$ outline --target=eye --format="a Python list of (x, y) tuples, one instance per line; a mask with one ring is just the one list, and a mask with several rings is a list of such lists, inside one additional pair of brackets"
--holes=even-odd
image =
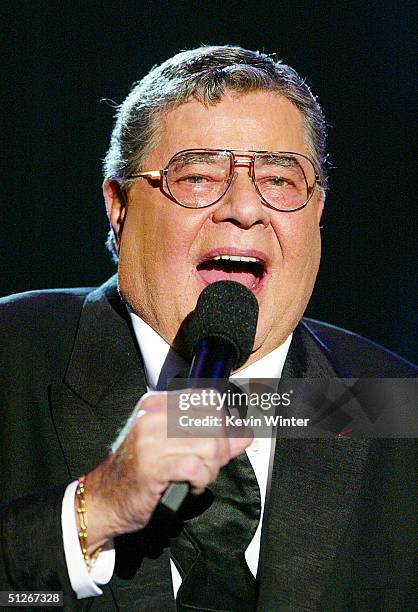
[(293, 184), (289, 179), (283, 176), (277, 175), (270, 176), (260, 177), (259, 176), (258, 181), (266, 186), (276, 188), (288, 187), (288, 186)]
[(198, 184), (208, 182), (210, 179), (207, 177), (200, 175), (187, 175), (185, 176), (180, 178), (181, 181), (194, 184)]
[(274, 176), (266, 179), (264, 181), (273, 186), (283, 186), (287, 184), (289, 182), (282, 177), (280, 176)]

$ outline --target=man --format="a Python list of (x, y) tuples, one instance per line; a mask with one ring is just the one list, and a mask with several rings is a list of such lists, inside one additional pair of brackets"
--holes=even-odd
[[(320, 222), (326, 190), (325, 124), (321, 109), (304, 81), (290, 68), (265, 55), (233, 47), (204, 47), (172, 57), (137, 84), (120, 108), (105, 163), (104, 194), (118, 266), (117, 290), (113, 279), (101, 288), (32, 293), (3, 300), (2, 312), (6, 333), (2, 378), (5, 441), (2, 445), (3, 496), (1, 588), (64, 590), (65, 609), (175, 610), (173, 584), (179, 610), (283, 610), (412, 609), (413, 594), (409, 544), (411, 524), (411, 443), (406, 440), (281, 440), (275, 451), (269, 488), (266, 484), (269, 464), (269, 446), (257, 464), (251, 438), (167, 438), (167, 396), (163, 379), (185, 367), (180, 329), (206, 285), (221, 279), (239, 280), (253, 292), (260, 307), (254, 349), (240, 374), (251, 377), (414, 376), (414, 367), (370, 342), (319, 322), (301, 320), (314, 285), (320, 258)], [(178, 516), (168, 516), (158, 502), (170, 482), (189, 482), (193, 491)], [(246, 456), (255, 468), (258, 484)], [(216, 493), (209, 500), (207, 487)]]

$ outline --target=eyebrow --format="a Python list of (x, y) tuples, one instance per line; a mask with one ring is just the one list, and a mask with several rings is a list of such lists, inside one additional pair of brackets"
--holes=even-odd
[(200, 163), (204, 162), (209, 163), (214, 163), (218, 161), (221, 156), (219, 153), (201, 152), (192, 152), (188, 153), (185, 153), (174, 159), (172, 163), (177, 167), (181, 168), (188, 164), (195, 163)]
[(300, 167), (300, 162), (293, 157), (286, 155), (271, 154), (267, 154), (259, 157), (268, 165), (274, 165), (274, 164), (283, 166), (288, 167)]

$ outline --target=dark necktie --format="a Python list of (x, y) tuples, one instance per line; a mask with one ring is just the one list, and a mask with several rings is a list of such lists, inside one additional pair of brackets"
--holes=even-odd
[(171, 541), (171, 553), (183, 580), (177, 596), (177, 610), (182, 611), (191, 610), (208, 611), (249, 612), (255, 610), (256, 582), (245, 561), (245, 552), (253, 537), (259, 523), (261, 508), (260, 492), (254, 472), (246, 454), (245, 452), (222, 468), (217, 478), (209, 487), (214, 495), (214, 499), (210, 507), (198, 516), (186, 521), (181, 535)]

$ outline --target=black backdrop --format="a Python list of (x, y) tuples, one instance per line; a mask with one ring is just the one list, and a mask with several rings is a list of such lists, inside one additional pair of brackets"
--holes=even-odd
[(323, 231), (324, 253), (319, 279), (308, 313), (312, 316), (350, 328), (414, 360), (418, 343), (416, 320), (416, 207), (413, 162), (413, 2), (386, 1), (340, 2), (307, 1), (303, 2), (187, 1), (178, 2), (16, 1), (2, 4), (1, 38), (2, 44), (2, 212), (1, 295), (36, 288), (98, 284), (115, 270), (104, 247), (107, 229), (100, 189), (101, 159), (107, 147), (114, 111), (100, 100), (107, 97), (121, 102), (132, 84), (152, 66), (180, 50), (204, 43), (230, 43), (276, 53), (308, 79), (323, 105), (329, 122), (329, 152), (333, 167)]

